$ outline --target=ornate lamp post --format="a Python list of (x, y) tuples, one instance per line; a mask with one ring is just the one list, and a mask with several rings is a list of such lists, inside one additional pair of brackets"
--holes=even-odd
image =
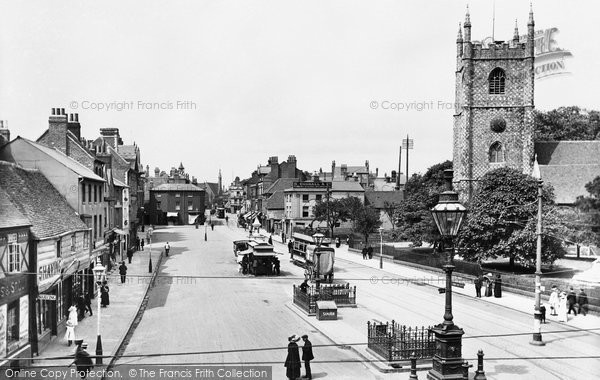
[(325, 236), (325, 235), (319, 232), (316, 232), (312, 237), (317, 246), (316, 251), (317, 258), (316, 269), (316, 288), (319, 289), (320, 281), (320, 257), (321, 253), (319, 248), (320, 248), (322, 243)]
[[(427, 378), (431, 380), (448, 379), (462, 379), (462, 367), (463, 361), (461, 351), (463, 330), (453, 323), (452, 306), (452, 272), (455, 267), (452, 263), (454, 248), (454, 243), (448, 253), (448, 262), (443, 268), (446, 274), (445, 305), (444, 321), (433, 328), (436, 339), (436, 352), (433, 359), (433, 367), (428, 373)], [(456, 237), (466, 214), (467, 210), (458, 200), (458, 193), (452, 191), (453, 170), (445, 170), (444, 175), (447, 182), (447, 190), (440, 194), (438, 203), (431, 211), (433, 217), (437, 227), (443, 239), (452, 239)]]
[(382, 237), (383, 227), (379, 227), (378, 232), (379, 230), (380, 238), (380, 269), (383, 269), (383, 244)]
[(100, 330), (101, 316), (101, 287), (105, 278), (105, 267), (98, 262), (94, 265), (93, 271), (94, 275), (97, 286), (97, 332), (96, 355), (96, 364), (102, 364), (102, 358), (103, 352), (101, 334)]

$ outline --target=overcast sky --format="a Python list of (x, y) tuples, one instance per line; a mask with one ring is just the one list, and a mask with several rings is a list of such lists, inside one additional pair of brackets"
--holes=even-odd
[[(0, 119), (8, 120), (12, 135), (36, 140), (47, 127), (51, 107), (63, 107), (68, 112), (78, 112), (84, 137), (97, 138), (101, 127), (118, 127), (125, 142), (140, 145), (143, 164), (167, 170), (182, 161), (188, 172), (201, 180), (216, 181), (219, 168), (227, 185), (235, 176), (246, 177), (271, 156), (278, 156), (281, 162), (294, 153), (302, 170), (330, 169), (332, 159), (338, 164), (361, 165), (366, 160), (382, 174), (397, 168), (398, 146), (408, 133), (414, 140), (409, 172), (421, 171), (452, 156), (452, 125), (457, 24), (464, 21), (466, 1), (315, 1), (245, 1), (70, 1), (0, 2)], [(598, 110), (599, 60), (597, 1), (534, 1), (536, 29), (560, 28), (556, 41), (560, 47), (571, 51), (574, 56), (565, 62), (570, 75), (536, 81), (536, 107), (543, 110), (571, 104)], [(502, 0), (496, 5), (495, 39), (511, 40), (516, 18), (521, 34), (525, 34), (530, 1)], [(493, 0), (471, 2), (472, 39), (482, 39), (492, 34)], [(381, 106), (385, 102), (415, 104), (408, 110), (384, 110)], [(146, 109), (145, 103), (159, 103), (168, 109)], [(91, 109), (110, 103), (112, 110)], [(429, 104), (428, 108), (417, 111), (416, 104)], [(372, 110), (373, 100), (381, 105)]]

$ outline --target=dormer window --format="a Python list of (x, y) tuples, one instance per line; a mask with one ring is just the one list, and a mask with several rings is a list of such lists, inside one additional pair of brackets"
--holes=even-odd
[(489, 94), (505, 94), (505, 71), (500, 68), (495, 68), (490, 74), (488, 79), (489, 83)]

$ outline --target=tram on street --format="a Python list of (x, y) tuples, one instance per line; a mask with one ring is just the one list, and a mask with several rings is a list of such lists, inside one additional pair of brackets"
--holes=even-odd
[(243, 274), (251, 274), (256, 276), (265, 275), (280, 275), (280, 263), (273, 246), (264, 241), (250, 240), (245, 240), (243, 241), (235, 241), (234, 244), (235, 253), (237, 258), (236, 260), (240, 266), (240, 269)]
[(291, 258), (294, 264), (305, 268), (305, 275), (312, 281), (319, 279), (331, 282), (333, 281), (334, 272), (335, 248), (329, 247), (330, 239), (325, 239), (320, 247), (317, 247), (312, 236), (299, 233), (292, 233), (293, 242), (293, 246), (291, 254)]

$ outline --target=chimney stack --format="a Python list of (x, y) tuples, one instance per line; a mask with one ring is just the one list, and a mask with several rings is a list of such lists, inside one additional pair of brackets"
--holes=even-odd
[(103, 140), (111, 146), (112, 148), (117, 149), (117, 145), (122, 145), (122, 141), (120, 137), (119, 130), (118, 128), (101, 128), (100, 131)]
[(8, 122), (4, 120), (0, 120), (0, 147), (7, 144), (10, 140), (10, 132), (8, 128)]
[(74, 134), (77, 138), (79, 141), (81, 138), (81, 127), (79, 122), (78, 121), (78, 114), (70, 114), (69, 117), (68, 127), (68, 131), (69, 131)]
[(52, 112), (49, 118), (49, 127), (47, 136), (43, 143), (45, 145), (58, 150), (65, 154), (67, 153), (67, 125), (68, 123), (67, 116), (64, 112), (64, 108), (52, 108)]

